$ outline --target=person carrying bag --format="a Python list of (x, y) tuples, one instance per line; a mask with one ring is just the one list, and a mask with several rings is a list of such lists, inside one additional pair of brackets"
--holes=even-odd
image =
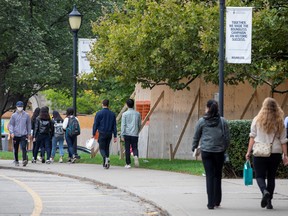
[[(284, 166), (288, 159), (287, 156), (287, 143), (286, 132), (283, 121), (284, 115), (283, 111), (274, 98), (267, 97), (264, 101), (260, 110), (256, 117), (253, 119), (249, 136), (249, 143), (246, 155), (246, 160), (249, 160), (253, 149), (254, 148), (253, 166), (255, 171), (255, 177), (259, 188), (262, 194), (262, 198), (260, 204), (262, 208), (273, 209), (272, 201), (275, 187), (275, 183), (276, 173), (283, 156), (283, 160)], [(271, 153), (266, 154), (262, 155), (255, 154), (255, 150), (254, 145), (258, 143), (270, 143), (273, 139), (271, 147)]]

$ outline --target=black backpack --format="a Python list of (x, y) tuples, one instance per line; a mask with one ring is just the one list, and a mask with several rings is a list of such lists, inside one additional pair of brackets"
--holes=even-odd
[(39, 123), (39, 134), (49, 134), (50, 136), (50, 121), (48, 120), (40, 120)]
[(71, 137), (80, 135), (80, 126), (78, 120), (74, 117), (76, 116), (71, 116), (73, 117), (70, 117), (68, 121), (68, 125), (66, 129), (68, 135), (71, 136)]

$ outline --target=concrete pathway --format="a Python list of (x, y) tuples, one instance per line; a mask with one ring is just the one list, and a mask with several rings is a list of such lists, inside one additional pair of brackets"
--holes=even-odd
[(261, 216), (269, 215), (286, 216), (288, 212), (288, 180), (277, 180), (275, 193), (273, 201), (274, 209), (270, 210), (264, 209), (260, 207), (261, 195), (255, 180), (253, 186), (244, 186), (242, 179), (224, 179), (222, 184), (223, 196), (221, 207), (217, 209), (211, 210), (206, 209), (207, 199), (205, 183), (205, 177), (162, 171), (149, 170), (138, 168), (125, 169), (124, 167), (119, 167), (111, 166), (109, 170), (105, 170), (102, 166), (98, 165), (84, 164), (62, 164), (56, 163), (48, 165), (39, 163), (35, 164), (30, 163), (25, 167), (16, 168), (11, 160), (0, 160), (0, 174), (2, 169), (15, 169), (51, 173), (79, 179), (85, 179), (112, 186), (134, 194), (156, 205), (162, 209), (165, 215), (182, 216), (194, 216), (213, 215), (218, 216), (244, 215), (255, 216), (261, 214)]

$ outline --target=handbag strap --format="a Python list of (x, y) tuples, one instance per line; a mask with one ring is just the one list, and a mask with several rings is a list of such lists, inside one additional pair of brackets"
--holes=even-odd
[(272, 145), (274, 141), (276, 136), (276, 133), (275, 133), (272, 141), (271, 143)]

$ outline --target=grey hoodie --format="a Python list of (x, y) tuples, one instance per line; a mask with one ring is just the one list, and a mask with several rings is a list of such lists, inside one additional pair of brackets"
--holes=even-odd
[(21, 112), (17, 111), (16, 112), (12, 114), (9, 124), (9, 130), (10, 134), (14, 134), (15, 138), (16, 137), (26, 136), (31, 134), (31, 123), (30, 116), (24, 111)]
[[(208, 119), (206, 119), (203, 117), (199, 119), (196, 125), (193, 140), (192, 149), (197, 148), (199, 144), (199, 140), (201, 142), (200, 145), (202, 151), (209, 152), (224, 152), (227, 148), (224, 136), (223, 136), (221, 120), (220, 121), (220, 116), (219, 116)], [(226, 132), (228, 138), (229, 140), (229, 131), (227, 122), (223, 119), (224, 121), (225, 132)]]

